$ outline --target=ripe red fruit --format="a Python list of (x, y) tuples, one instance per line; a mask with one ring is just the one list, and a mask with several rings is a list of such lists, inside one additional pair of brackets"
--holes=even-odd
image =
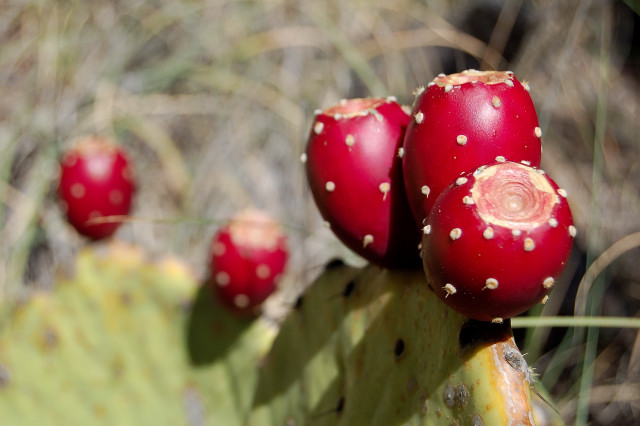
[(546, 296), (560, 276), (568, 259), (576, 232), (565, 193), (542, 171), (525, 165), (509, 162), (495, 162), (462, 176), (440, 194), (423, 228), (423, 262), (428, 284), (439, 298), (452, 308), (469, 317), (483, 321), (497, 321), (520, 314), (541, 301), (546, 303)]
[(416, 264), (419, 258), (417, 247), (420, 237), (414, 226), (405, 193), (401, 168), (401, 146), (406, 126), (410, 118), (407, 112), (392, 97), (343, 100), (338, 104), (323, 111), (318, 111), (309, 136), (306, 152), (306, 170), (311, 192), (322, 216), (335, 234), (346, 246), (369, 261), (384, 267), (398, 267)]
[(288, 255), (286, 236), (276, 221), (266, 213), (254, 210), (246, 210), (233, 217), (228, 224), (219, 229), (212, 240), (210, 265), (212, 281), (216, 292), (222, 302), (233, 311), (243, 314), (250, 314), (274, 291), (287, 263)]
[(438, 76), (424, 88), (418, 90), (412, 113), (413, 119), (407, 128), (404, 143), (403, 172), (409, 201), (416, 223), (421, 224), (428, 214), (440, 193), (462, 173), (493, 161), (498, 156), (517, 162), (525, 161), (532, 166), (539, 167), (541, 154), (541, 133), (536, 112), (527, 87), (519, 82), (512, 72), (467, 70), (461, 73)]
[(94, 223), (90, 221), (104, 216), (127, 215), (130, 211), (133, 195), (135, 191), (135, 184), (130, 162), (122, 148), (103, 138), (94, 137), (81, 140), (75, 147), (65, 152), (61, 159), (58, 192), (69, 223), (81, 234), (95, 240), (105, 238), (113, 234), (122, 222)]

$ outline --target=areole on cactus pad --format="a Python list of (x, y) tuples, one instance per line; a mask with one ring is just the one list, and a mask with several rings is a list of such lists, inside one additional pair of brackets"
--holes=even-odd
[(395, 267), (419, 264), (418, 250), (419, 236), (416, 232), (406, 198), (401, 168), (401, 147), (405, 129), (409, 121), (409, 113), (391, 97), (343, 100), (328, 109), (316, 112), (304, 156), (310, 189), (322, 216), (335, 234), (347, 247), (371, 262), (386, 267)]
[(438, 76), (424, 88), (418, 89), (412, 111), (412, 119), (408, 126), (404, 140), (403, 173), (409, 202), (416, 222), (420, 226), (435, 202), (440, 192), (461, 174), (493, 161), (498, 155), (515, 162), (524, 161), (531, 166), (539, 167), (541, 154), (541, 133), (536, 112), (526, 84), (520, 83), (510, 71), (482, 71), (468, 70), (457, 74)]
[(495, 162), (481, 167), (460, 177), (441, 193), (429, 215), (423, 230), (423, 261), (428, 284), (442, 301), (464, 315), (482, 321), (499, 321), (519, 314), (545, 299), (563, 271), (569, 256), (576, 233), (565, 191), (561, 189), (541, 170), (500, 158)]

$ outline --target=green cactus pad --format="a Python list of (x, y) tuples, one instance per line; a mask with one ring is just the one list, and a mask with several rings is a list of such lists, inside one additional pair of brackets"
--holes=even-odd
[(249, 424), (254, 425), (426, 425), (485, 425), (534, 424), (534, 418), (529, 391), (530, 377), (527, 365), (514, 343), (508, 321), (502, 324), (481, 323), (467, 319), (448, 308), (433, 295), (426, 285), (422, 271), (390, 271), (371, 266), (361, 269), (340, 266), (328, 269), (299, 300), (291, 314), (284, 322), (271, 350), (262, 365)]
[(25, 425), (30, 424), (90, 425), (95, 424), (131, 425), (203, 425), (210, 424), (245, 425), (257, 376), (257, 364), (273, 339), (274, 332), (262, 322), (237, 319), (217, 305), (206, 287), (200, 288), (197, 282), (178, 261), (168, 260), (152, 263), (146, 261), (140, 251), (121, 243), (80, 253), (73, 278), (60, 282), (51, 293), (37, 293), (19, 305), (5, 306), (0, 327), (0, 416), (3, 424)]

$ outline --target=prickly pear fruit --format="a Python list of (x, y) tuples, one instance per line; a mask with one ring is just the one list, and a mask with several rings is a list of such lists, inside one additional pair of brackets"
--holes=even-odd
[(483, 323), (466, 318), (447, 307), (425, 286), (423, 272), (411, 270), (381, 270), (372, 264), (363, 269), (341, 266), (329, 268), (300, 298), (295, 308), (283, 323), (270, 352), (261, 364), (258, 384), (248, 424), (253, 426), (300, 425), (449, 425), (453, 424), (490, 425), (534, 424), (529, 392), (531, 379), (526, 362), (514, 343), (508, 321), (502, 324)]
[(92, 137), (82, 140), (75, 146), (64, 153), (61, 160), (58, 193), (69, 223), (81, 234), (95, 240), (110, 237), (123, 222), (92, 223), (92, 220), (107, 216), (127, 215), (130, 210), (135, 187), (131, 164), (124, 150), (105, 138)]
[(467, 70), (461, 73), (438, 76), (424, 88), (418, 90), (412, 112), (413, 118), (407, 128), (404, 142), (403, 173), (409, 201), (416, 221), (420, 226), (435, 202), (440, 192), (461, 174), (493, 161), (498, 155), (515, 162), (525, 161), (535, 167), (539, 166), (541, 154), (541, 133), (536, 112), (527, 86), (520, 83), (512, 72)]
[(541, 170), (514, 162), (495, 162), (460, 177), (438, 197), (423, 229), (423, 262), (429, 286), (444, 303), (466, 316), (482, 321), (497, 321), (520, 314), (545, 299), (566, 266), (576, 232), (565, 192)]
[(16, 304), (3, 303), (0, 307), (0, 411), (2, 424), (21, 425), (53, 424), (76, 425), (108, 424), (113, 425), (156, 424), (245, 426), (257, 377), (257, 364), (272, 342), (274, 333), (265, 322), (241, 320), (227, 313), (216, 301), (210, 289), (200, 285), (181, 260), (173, 258), (150, 262), (141, 250), (114, 241), (109, 244), (82, 250), (77, 259), (74, 276), (61, 281), (49, 292), (37, 292)]
[(346, 246), (369, 261), (384, 267), (415, 265), (418, 254), (419, 234), (413, 226), (404, 188), (399, 154), (406, 126), (409, 121), (409, 114), (392, 97), (343, 100), (338, 104), (317, 113), (309, 135), (306, 153), (306, 169), (311, 192), (322, 216), (336, 235)]
[(211, 275), (214, 287), (222, 302), (234, 311), (244, 314), (254, 313), (257, 307), (274, 291), (287, 263), (288, 255), (286, 237), (276, 220), (266, 213), (258, 210), (246, 210), (233, 217), (228, 224), (218, 230), (211, 243)]

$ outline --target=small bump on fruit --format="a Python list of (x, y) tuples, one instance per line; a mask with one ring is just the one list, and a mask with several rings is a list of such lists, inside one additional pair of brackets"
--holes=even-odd
[(535, 242), (530, 238), (525, 238), (524, 243), (524, 250), (528, 252), (533, 251), (535, 248)]
[(577, 234), (577, 229), (572, 225), (571, 224), (568, 228), (569, 235), (573, 238), (575, 238)]
[(545, 289), (549, 289), (553, 287), (555, 283), (555, 279), (552, 277), (547, 277), (543, 282), (543, 286)]
[(256, 267), (256, 276), (261, 279), (265, 279), (269, 278), (271, 272), (269, 266), (265, 264), (261, 264)]
[(483, 237), (488, 240), (494, 237), (494, 232), (493, 228), (489, 227), (488, 227), (484, 230), (483, 235)]
[(447, 295), (444, 297), (447, 297), (456, 293), (457, 291), (455, 287), (452, 284), (448, 283), (442, 288), (446, 291)]
[(243, 309), (247, 308), (250, 304), (250, 300), (248, 296), (244, 294), (239, 294), (234, 297), (233, 302), (234, 303), (236, 307)]
[(485, 283), (485, 288), (492, 290), (494, 290), (499, 287), (497, 286), (499, 285), (498, 280), (497, 280), (494, 278), (488, 278)]
[(385, 200), (389, 191), (390, 191), (391, 187), (390, 183), (386, 182), (384, 182), (379, 185), (379, 189), (383, 194), (383, 200)]
[(542, 136), (542, 131), (540, 127), (535, 127), (534, 129), (534, 133), (537, 138), (541, 138)]
[(223, 271), (222, 271), (215, 273), (215, 281), (218, 285), (223, 287), (229, 284), (230, 281), (230, 277), (228, 273)]

